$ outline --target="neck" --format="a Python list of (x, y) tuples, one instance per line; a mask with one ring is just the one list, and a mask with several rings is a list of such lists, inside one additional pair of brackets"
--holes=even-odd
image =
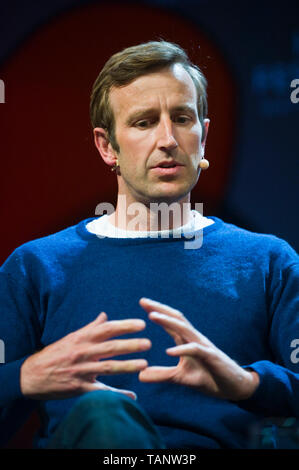
[(146, 202), (130, 201), (126, 195), (118, 194), (116, 211), (109, 216), (109, 222), (118, 228), (130, 231), (151, 231), (172, 230), (187, 224), (192, 218), (190, 199), (190, 193), (178, 201), (172, 202)]

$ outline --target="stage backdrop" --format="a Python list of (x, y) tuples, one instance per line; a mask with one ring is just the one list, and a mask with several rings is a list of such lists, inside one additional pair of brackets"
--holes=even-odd
[[(161, 38), (176, 42), (188, 51), (193, 61), (201, 66), (208, 79), (209, 113), (211, 124), (205, 156), (212, 162), (209, 171), (201, 175), (200, 182), (192, 192), (193, 202), (204, 202), (204, 213), (214, 213), (224, 196), (231, 167), (232, 147), (234, 138), (235, 98), (234, 80), (224, 59), (215, 44), (193, 24), (168, 11), (149, 7), (120, 5), (116, 8), (105, 5), (92, 5), (65, 13), (34, 31), (2, 65), (1, 74), (6, 85), (6, 102), (1, 108), (1, 141), (3, 180), (1, 187), (2, 194), (1, 220), (6, 222), (2, 226), (1, 258), (2, 262), (14, 248), (25, 241), (56, 231), (76, 222), (80, 219), (94, 215), (96, 205), (100, 202), (107, 201), (115, 204), (117, 187), (115, 174), (104, 164), (94, 146), (91, 126), (89, 122), (89, 98), (92, 84), (107, 59), (115, 52), (125, 47), (144, 41)], [(106, 19), (113, 17), (113, 30)]]

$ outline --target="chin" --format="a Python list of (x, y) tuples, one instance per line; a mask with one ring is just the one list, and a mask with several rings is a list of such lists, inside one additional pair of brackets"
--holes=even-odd
[(151, 195), (150, 200), (151, 203), (160, 203), (164, 202), (170, 204), (174, 202), (178, 202), (187, 196), (190, 191), (188, 187), (188, 190), (184, 191), (177, 192), (173, 191), (164, 192), (158, 193), (160, 194)]

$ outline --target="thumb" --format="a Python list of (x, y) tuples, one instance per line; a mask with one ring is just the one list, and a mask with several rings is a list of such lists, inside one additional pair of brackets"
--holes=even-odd
[(97, 381), (95, 381), (95, 382), (93, 385), (93, 390), (104, 390), (111, 391), (123, 394), (134, 400), (137, 400), (137, 396), (135, 392), (128, 390), (115, 388), (107, 385), (101, 382)]
[(141, 382), (171, 382), (176, 372), (177, 368), (176, 366), (170, 367), (155, 366), (151, 366), (139, 372), (139, 373), (138, 377)]

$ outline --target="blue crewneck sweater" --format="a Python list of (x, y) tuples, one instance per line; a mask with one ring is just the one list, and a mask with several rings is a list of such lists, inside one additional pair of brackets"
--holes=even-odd
[(299, 256), (286, 242), (271, 235), (256, 234), (226, 223), (212, 216), (215, 223), (203, 229), (203, 245), (197, 249), (185, 249), (185, 238), (131, 239), (101, 238), (87, 231), (86, 225), (92, 218), (54, 234), (27, 243), (16, 249), (0, 269), (0, 338), (5, 342), (5, 363), (0, 366), (0, 426), (2, 441), (9, 437), (13, 429), (34, 406), (38, 406), (43, 425), (34, 443), (38, 447), (46, 447), (48, 438), (79, 397), (62, 400), (35, 401), (23, 398), (19, 385), (20, 368), (24, 360), (34, 352), (93, 321), (101, 311), (105, 311), (110, 319), (143, 318), (147, 324), (146, 329), (135, 336), (150, 337), (153, 347), (147, 352), (119, 357), (122, 359), (140, 357), (147, 359), (150, 365), (175, 365), (178, 360), (167, 355), (164, 349), (174, 345), (173, 340), (161, 327), (152, 323), (138, 303), (140, 297), (148, 297), (181, 310), (194, 326), (240, 365), (257, 371), (260, 376), (260, 385), (252, 397), (246, 401), (232, 402), (210, 397), (194, 389), (174, 384), (148, 384), (139, 382), (137, 374), (125, 374), (98, 378), (111, 386), (132, 390), (137, 393), (138, 401), (155, 423), (170, 448), (242, 448), (247, 447), (251, 426), (264, 416), (299, 416), (299, 365), (290, 343), (299, 336)]

